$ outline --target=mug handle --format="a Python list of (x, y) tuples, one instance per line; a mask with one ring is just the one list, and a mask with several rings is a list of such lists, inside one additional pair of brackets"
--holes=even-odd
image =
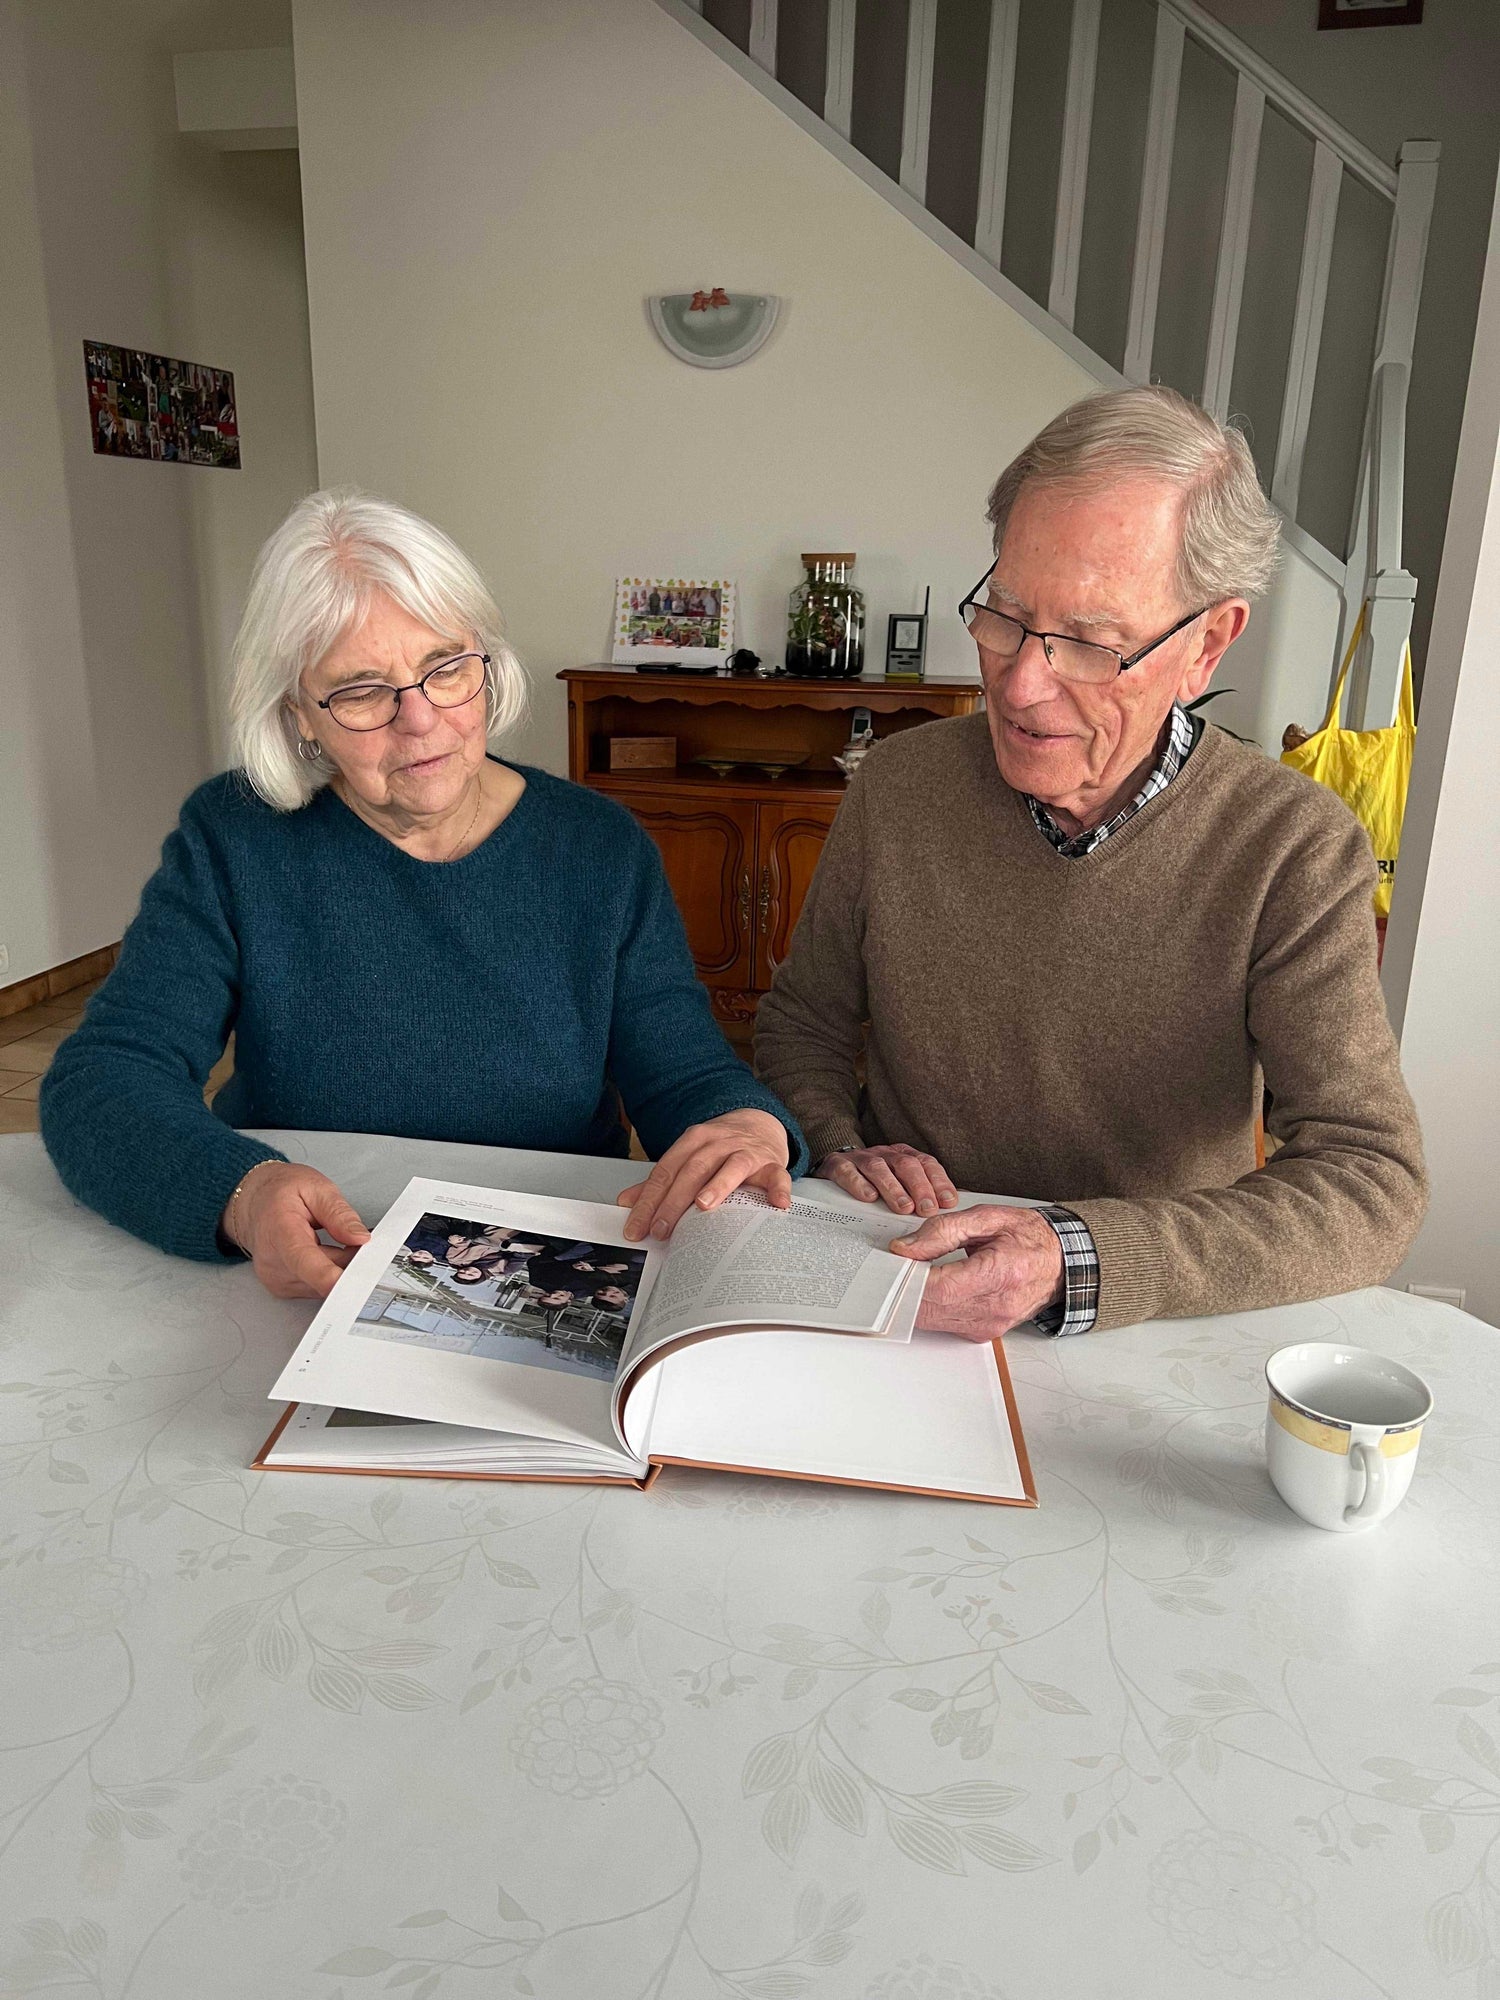
[(1358, 1504), (1345, 1506), (1344, 1515), (1345, 1522), (1367, 1521), (1379, 1518), (1383, 1511), (1387, 1485), (1385, 1463), (1378, 1446), (1359, 1442), (1351, 1444), (1350, 1461), (1357, 1459), (1364, 1474), (1363, 1494)]

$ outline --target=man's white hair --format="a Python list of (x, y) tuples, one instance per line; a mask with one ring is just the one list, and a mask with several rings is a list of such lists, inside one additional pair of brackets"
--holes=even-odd
[(1183, 605), (1208, 606), (1236, 596), (1253, 599), (1269, 588), (1276, 566), (1281, 519), (1262, 491), (1248, 443), (1240, 430), (1223, 424), (1170, 387), (1144, 386), (1090, 396), (1066, 408), (1031, 441), (1001, 474), (989, 497), (987, 511), (998, 553), (1013, 505), (1023, 487), (1032, 484), (1085, 488), (1105, 485), (1127, 474), (1169, 479), (1185, 493), (1176, 583)]
[(521, 665), (505, 639), (499, 609), (476, 568), (450, 538), (428, 521), (395, 504), (352, 490), (315, 492), (297, 504), (260, 550), (232, 653), (230, 717), (233, 756), (261, 797), (282, 812), (304, 807), (333, 773), (329, 760), (307, 761), (296, 752), (299, 736), (291, 711), (304, 673), (364, 619), (374, 598), (383, 594), (437, 633), (489, 654), (485, 693), (489, 738), (496, 739), (512, 728), (526, 710), (527, 686)]

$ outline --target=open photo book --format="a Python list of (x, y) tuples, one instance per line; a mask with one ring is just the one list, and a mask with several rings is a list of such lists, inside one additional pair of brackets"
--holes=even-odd
[(662, 1465), (680, 1464), (892, 1488), (1008, 1504), (1037, 1504), (1002, 1347), (914, 1330), (928, 1268), (888, 1251), (902, 1223), (886, 1212), (797, 1198), (786, 1212), (744, 1189), (713, 1211), (689, 1210), (667, 1245), (627, 1243), (622, 1207), (414, 1178), (381, 1220), (322, 1305), (270, 1394), (291, 1404), (254, 1462), (261, 1469), (646, 1484)]

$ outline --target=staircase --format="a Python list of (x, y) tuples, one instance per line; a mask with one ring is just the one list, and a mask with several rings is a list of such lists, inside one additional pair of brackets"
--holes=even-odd
[[(1292, 547), (1337, 587), (1343, 609), (1329, 684), (1363, 606), (1368, 614), (1345, 717), (1350, 726), (1377, 727), (1393, 719), (1417, 584), (1401, 561), (1406, 401), (1440, 149), (1434, 141), (1407, 140), (1394, 166), (1380, 160), (1192, 0), (981, 0), (782, 0), (657, 0), (662, 6), (1105, 386), (1166, 380), (1223, 419), (1253, 402), (1252, 446)], [(1300, 244), (1300, 255), (1279, 314), (1275, 296), (1276, 246)], [(1036, 145), (1048, 37), (1053, 44), (1050, 144)], [(1148, 22), (1149, 52), (1133, 63), (1122, 33)], [(1373, 273), (1360, 295), (1360, 246)]]

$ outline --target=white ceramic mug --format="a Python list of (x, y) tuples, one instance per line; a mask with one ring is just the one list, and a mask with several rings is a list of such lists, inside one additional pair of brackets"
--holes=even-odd
[(1339, 1532), (1359, 1532), (1386, 1518), (1403, 1500), (1414, 1472), (1422, 1427), (1432, 1408), (1431, 1390), (1411, 1369), (1368, 1350), (1336, 1343), (1304, 1342), (1278, 1349), (1265, 1365), (1270, 1395), (1266, 1429), (1267, 1466), (1273, 1483), (1285, 1503), (1310, 1525)]

